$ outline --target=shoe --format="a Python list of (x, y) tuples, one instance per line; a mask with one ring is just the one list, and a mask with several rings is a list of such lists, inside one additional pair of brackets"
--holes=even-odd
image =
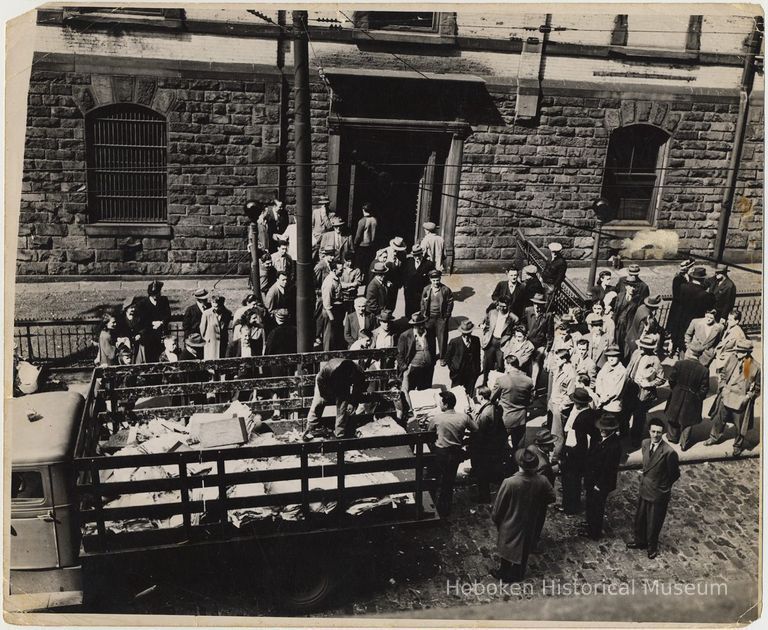
[(658, 555), (658, 550), (656, 549), (649, 549), (647, 554), (648, 558), (652, 560), (656, 558)]
[(742, 454), (743, 450), (742, 448), (734, 448), (732, 454), (733, 457), (738, 457)]
[(712, 438), (708, 438), (704, 443), (704, 446), (712, 446), (717, 444), (719, 442), (718, 441)]
[(626, 547), (629, 549), (644, 549), (648, 546), (645, 544), (643, 544), (633, 541), (626, 543)]

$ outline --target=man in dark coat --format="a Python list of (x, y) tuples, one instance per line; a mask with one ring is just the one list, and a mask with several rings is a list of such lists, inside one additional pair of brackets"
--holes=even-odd
[(505, 358), (505, 373), (497, 379), (492, 391), (491, 398), (492, 402), (498, 402), (502, 410), (502, 418), (509, 437), (511, 446), (514, 452), (525, 437), (526, 425), (528, 417), (528, 408), (532, 402), (533, 392), (533, 382), (520, 368), (516, 357), (510, 355)]
[(538, 275), (538, 270), (536, 266), (532, 264), (522, 267), (522, 277), (521, 281), (525, 287), (526, 297), (528, 301), (536, 294), (544, 294), (544, 290)]
[(490, 571), (495, 578), (505, 582), (516, 582), (524, 579), (529, 554), (537, 538), (539, 525), (542, 521), (542, 513), (546, 513), (547, 505), (555, 501), (555, 492), (548, 480), (537, 472), (539, 461), (537, 455), (526, 449), (522, 449), (516, 453), (516, 462), (520, 470), (512, 476), (503, 481), (496, 496), (491, 516), (498, 531), (497, 548), (501, 560), (499, 569)]
[(724, 265), (717, 265), (715, 272), (714, 282), (711, 287), (710, 290), (714, 297), (714, 307), (717, 312), (718, 319), (724, 324), (728, 316), (735, 304), (736, 292), (736, 286), (728, 276), (729, 268)]
[(441, 272), (435, 269), (429, 272), (430, 286), (424, 288), (421, 300), (421, 311), (427, 318), (427, 328), (436, 339), (438, 354), (442, 357), (446, 350), (448, 338), (449, 326), (454, 304), (453, 294), (451, 290), (441, 282)]
[(367, 286), (365, 294), (366, 300), (366, 309), (369, 314), (377, 316), (386, 306), (390, 299), (390, 281), (386, 278), (387, 268), (383, 263), (375, 262), (371, 271), (373, 276)]
[(415, 312), (419, 311), (421, 306), (421, 297), (424, 290), (430, 283), (428, 274), (435, 268), (434, 263), (424, 256), (424, 252), (422, 248), (419, 244), (415, 244), (412, 249), (410, 255), (404, 262), (402, 271), (404, 284), (405, 315), (408, 319)]
[(461, 386), (465, 388), (466, 394), (470, 397), (474, 396), (476, 382), (481, 372), (480, 359), (480, 339), (472, 334), (474, 324), (468, 320), (464, 320), (460, 326), (460, 336), (453, 339), (448, 343), (445, 354), (441, 360), (441, 365), (448, 365), (451, 382), (451, 387)]
[(661, 305), (661, 300), (660, 296), (652, 296), (644, 299), (642, 304), (637, 309), (630, 325), (626, 333), (624, 352), (624, 359), (627, 363), (637, 347), (637, 340), (645, 335), (653, 335), (658, 339), (656, 356), (662, 356), (666, 334), (666, 332), (659, 322), (657, 316), (658, 310)]
[(619, 296), (623, 293), (624, 287), (628, 282), (633, 284), (637, 287), (635, 293), (638, 295), (641, 302), (650, 295), (650, 290), (647, 284), (639, 276), (641, 270), (639, 265), (635, 264), (631, 264), (627, 270), (627, 275), (620, 277), (616, 284), (615, 290)]
[(573, 407), (568, 416), (563, 428), (565, 439), (561, 457), (562, 479), (562, 511), (567, 514), (577, 514), (581, 509), (582, 478), (584, 474), (587, 457), (591, 445), (599, 439), (599, 432), (595, 425), (599, 415), (598, 411), (590, 407), (592, 399), (588, 391), (578, 386), (570, 397), (573, 403)]
[(680, 287), (679, 300), (679, 313), (675, 325), (675, 329), (670, 331), (675, 348), (685, 350), (685, 334), (690, 324), (693, 319), (702, 318), (707, 311), (712, 309), (714, 305), (714, 297), (704, 285), (706, 278), (706, 270), (702, 267), (696, 267), (689, 274), (690, 282), (683, 283)]
[(684, 283), (690, 282), (689, 274), (695, 263), (694, 259), (690, 258), (681, 262), (678, 271), (672, 281), (672, 298), (670, 304), (665, 327), (669, 335), (672, 342), (672, 348), (671, 353), (673, 355), (681, 349), (681, 346), (676, 344), (682, 344), (683, 336), (686, 329), (680, 329), (679, 321), (681, 312), (680, 293), (680, 289)]
[(203, 316), (203, 311), (210, 309), (212, 304), (208, 301), (208, 292), (204, 289), (196, 289), (193, 295), (196, 301), (192, 306), (188, 306), (186, 311), (184, 311), (184, 316), (181, 322), (181, 326), (184, 331), (185, 338), (195, 334), (200, 334), (200, 321)]
[(691, 358), (677, 361), (673, 367), (668, 379), (669, 385), (671, 390), (665, 411), (667, 421), (668, 439), (671, 443), (680, 443), (681, 450), (685, 451), (691, 446), (690, 437), (692, 427), (701, 422), (703, 402), (709, 390), (709, 371), (698, 360)]
[(412, 315), (408, 323), (411, 327), (400, 335), (398, 342), (397, 366), (401, 376), (402, 390), (406, 393), (412, 389), (421, 390), (431, 388), (436, 358), (436, 349), (435, 338), (426, 329), (426, 319), (420, 311)]
[(322, 365), (316, 376), (313, 397), (307, 418), (306, 430), (303, 437), (305, 441), (313, 440), (316, 435), (328, 435), (319, 420), (326, 405), (334, 405), (336, 409), (336, 419), (334, 435), (338, 439), (349, 437), (352, 430), (348, 425), (348, 419), (353, 414), (356, 407), (364, 398), (368, 386), (366, 379), (365, 371), (352, 360), (343, 358), (333, 358)]
[(488, 310), (496, 306), (499, 301), (505, 302), (510, 310), (518, 319), (522, 318), (524, 309), (529, 305), (529, 296), (524, 285), (519, 279), (519, 273), (517, 269), (513, 267), (507, 271), (507, 279), (498, 282), (491, 296), (491, 303), (487, 309)]
[(163, 282), (154, 281), (149, 284), (146, 297), (141, 300), (136, 304), (137, 316), (144, 326), (145, 332), (140, 343), (144, 345), (146, 362), (157, 362), (163, 348), (162, 340), (168, 329), (168, 324), (171, 317), (171, 310), (168, 298), (162, 295)]
[(655, 559), (658, 554), (658, 538), (665, 519), (671, 493), (672, 486), (680, 477), (678, 456), (674, 449), (662, 439), (664, 428), (661, 420), (654, 418), (649, 423), (650, 438), (644, 439), (641, 447), (642, 457), (642, 474), (634, 527), (634, 540), (626, 544), (629, 549), (647, 549), (648, 559)]
[(562, 255), (562, 245), (557, 242), (552, 242), (547, 245), (550, 252), (551, 258), (546, 261), (541, 271), (541, 280), (547, 300), (547, 310), (551, 310), (551, 305), (553, 300), (566, 276), (567, 266), (567, 262)]
[(606, 413), (597, 421), (596, 426), (600, 433), (600, 440), (591, 444), (585, 464), (584, 481), (586, 492), (586, 529), (580, 532), (581, 535), (597, 540), (601, 539), (606, 501), (610, 493), (616, 488), (618, 470), (622, 453), (621, 444), (617, 433), (619, 426), (618, 421), (614, 414)]
[(491, 392), (486, 386), (480, 386), (477, 391), (477, 401), (480, 405), (474, 415), (476, 427), (472, 432), (469, 447), (472, 469), (476, 477), (478, 488), (478, 502), (487, 503), (491, 501), (490, 482), (502, 480), (504, 476), (504, 465), (509, 449), (506, 430), (503, 423), (501, 408), (495, 403), (491, 401)]
[[(292, 354), (297, 352), (297, 331), (296, 326), (290, 323), (290, 315), (288, 309), (277, 309), (273, 314), (276, 325), (269, 332), (266, 337), (264, 352), (265, 355), (269, 355)], [(292, 375), (294, 371), (294, 367), (271, 364), (269, 367), (269, 374), (274, 377)]]
[(533, 345), (535, 350), (532, 359), (531, 376), (535, 390), (538, 385), (538, 379), (546, 353), (551, 347), (554, 335), (553, 313), (544, 310), (545, 300), (543, 294), (537, 293), (530, 300), (532, 305), (524, 310), (524, 321), (527, 331), (527, 338)]
[(625, 350), (627, 334), (632, 323), (637, 310), (641, 304), (641, 300), (638, 293), (638, 287), (637, 283), (629, 280), (624, 283), (623, 292), (618, 294), (614, 307), (614, 317), (615, 325), (614, 342), (619, 346), (623, 357), (626, 353)]

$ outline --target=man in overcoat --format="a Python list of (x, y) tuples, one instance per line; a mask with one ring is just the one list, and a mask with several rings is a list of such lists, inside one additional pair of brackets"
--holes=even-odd
[(228, 345), (229, 331), (229, 327), (232, 320), (232, 313), (224, 306), (225, 298), (222, 296), (214, 296), (212, 300), (213, 304), (212, 308), (205, 311), (202, 315), (199, 332), (205, 342), (204, 353), (203, 358), (207, 360), (212, 359), (225, 358)]
[(442, 357), (446, 350), (449, 326), (454, 304), (453, 292), (441, 282), (441, 272), (436, 269), (429, 272), (430, 286), (425, 287), (422, 293), (421, 304), (421, 311), (427, 318), (427, 328), (436, 338), (438, 354)]
[(579, 387), (575, 389), (570, 398), (574, 405), (564, 423), (563, 431), (565, 439), (561, 455), (562, 481), (562, 511), (567, 514), (577, 514), (581, 509), (582, 482), (587, 456), (591, 446), (599, 437), (599, 433), (596, 427), (596, 422), (600, 413), (591, 407), (592, 399), (589, 393), (583, 388)]
[(649, 423), (650, 438), (644, 440), (641, 447), (642, 457), (642, 474), (634, 526), (634, 539), (626, 544), (629, 549), (647, 549), (648, 559), (655, 559), (658, 554), (658, 538), (665, 519), (673, 485), (680, 477), (678, 456), (674, 449), (662, 439), (664, 428), (661, 420), (654, 418)]
[(486, 386), (480, 386), (477, 391), (477, 400), (479, 407), (474, 414), (476, 427), (473, 427), (470, 438), (469, 451), (472, 467), (478, 486), (478, 502), (489, 503), (491, 499), (490, 482), (500, 481), (504, 476), (504, 465), (509, 449), (506, 430), (503, 423), (501, 409), (499, 405), (491, 401), (491, 392)]
[(685, 349), (685, 335), (692, 320), (703, 317), (705, 313), (714, 307), (714, 297), (704, 285), (707, 277), (704, 267), (695, 267), (689, 274), (690, 281), (682, 283), (679, 290), (679, 312), (674, 331), (670, 331), (674, 347)]
[(435, 338), (426, 329), (426, 319), (420, 311), (413, 314), (408, 323), (410, 328), (401, 334), (398, 340), (397, 366), (401, 376), (402, 390), (406, 394), (412, 389), (421, 390), (431, 388), (436, 358), (436, 349)]
[(206, 289), (201, 288), (196, 290), (192, 293), (195, 300), (195, 304), (188, 306), (183, 315), (182, 325), (185, 339), (193, 334), (199, 334), (199, 327), (203, 312), (212, 306), (208, 300), (209, 294)]
[(163, 348), (163, 338), (168, 329), (168, 324), (171, 317), (171, 308), (167, 297), (162, 295), (163, 282), (155, 280), (149, 284), (146, 297), (136, 303), (137, 316), (144, 326), (144, 334), (140, 342), (144, 347), (146, 362), (157, 362)]
[(703, 317), (692, 319), (685, 333), (686, 358), (693, 358), (699, 360), (704, 366), (709, 366), (714, 357), (714, 350), (719, 342), (724, 330), (723, 324), (717, 321), (717, 313), (715, 309), (709, 309)]
[(373, 276), (369, 282), (365, 292), (366, 302), (366, 309), (369, 314), (377, 316), (386, 306), (390, 299), (390, 281), (386, 278), (387, 268), (383, 263), (377, 262), (373, 266), (371, 272)]
[(672, 298), (667, 317), (666, 328), (672, 342), (672, 354), (681, 349), (685, 328), (680, 327), (680, 319), (682, 311), (680, 300), (680, 289), (684, 283), (690, 282), (690, 273), (695, 263), (694, 259), (690, 258), (681, 262), (678, 271), (672, 281)]
[(536, 454), (526, 449), (522, 449), (516, 453), (516, 461), (520, 470), (502, 482), (493, 507), (491, 517), (498, 531), (497, 547), (500, 558), (500, 568), (490, 571), (494, 577), (504, 582), (516, 582), (524, 579), (529, 554), (538, 536), (538, 527), (543, 523), (542, 512), (546, 513), (547, 505), (555, 501), (555, 492), (547, 479), (538, 473), (539, 459)]
[(451, 380), (451, 387), (461, 386), (465, 388), (466, 394), (470, 397), (474, 396), (476, 382), (481, 373), (480, 358), (480, 339), (472, 334), (474, 324), (468, 320), (464, 320), (459, 327), (460, 335), (449, 342), (445, 354), (441, 360), (442, 364), (448, 367)]
[(536, 293), (530, 299), (531, 305), (524, 310), (524, 321), (527, 331), (527, 337), (534, 347), (534, 353), (532, 358), (531, 375), (535, 389), (538, 385), (539, 374), (543, 366), (544, 359), (547, 351), (551, 346), (554, 338), (554, 326), (552, 313), (544, 310), (545, 299), (542, 293)]
[(666, 406), (665, 413), (667, 421), (668, 439), (671, 443), (679, 443), (682, 451), (687, 450), (691, 445), (690, 435), (693, 427), (702, 421), (702, 409), (704, 400), (709, 390), (709, 371), (698, 360), (686, 358), (678, 361), (674, 365), (668, 379), (671, 391)]
[(403, 273), (405, 308), (405, 315), (408, 319), (415, 312), (419, 311), (421, 306), (421, 297), (424, 290), (430, 283), (429, 274), (435, 267), (433, 262), (424, 256), (424, 251), (419, 244), (415, 244), (412, 248), (411, 253), (404, 262), (402, 271)]
[(502, 418), (509, 437), (512, 448), (514, 451), (525, 437), (525, 430), (528, 413), (528, 408), (531, 404), (533, 392), (533, 381), (520, 369), (515, 357), (511, 355), (505, 359), (506, 370), (504, 374), (497, 379), (492, 391), (491, 398), (492, 402), (498, 402), (502, 410)]
[(716, 309), (718, 320), (724, 323), (735, 304), (736, 292), (736, 286), (728, 276), (729, 268), (724, 265), (718, 265), (715, 270), (714, 282), (711, 287), (710, 290), (714, 297), (714, 308)]
[(621, 444), (617, 433), (619, 426), (616, 416), (610, 413), (605, 413), (597, 421), (596, 426), (600, 434), (600, 441), (596, 440), (590, 447), (585, 463), (584, 476), (584, 483), (586, 494), (586, 528), (579, 533), (594, 540), (599, 540), (602, 535), (606, 501), (610, 493), (616, 488), (618, 471), (622, 453)]

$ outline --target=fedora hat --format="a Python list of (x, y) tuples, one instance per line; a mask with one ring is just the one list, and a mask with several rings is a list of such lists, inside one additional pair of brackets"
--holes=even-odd
[(155, 280), (150, 283), (147, 290), (148, 295), (160, 295), (163, 287), (164, 286), (163, 282)]
[(557, 242), (550, 242), (548, 245), (548, 249), (552, 252), (558, 252), (562, 251), (563, 247), (561, 243)]
[(613, 413), (604, 413), (598, 420), (596, 423), (596, 427), (600, 430), (609, 431), (616, 431), (619, 429), (619, 425), (618, 421), (616, 417)]
[(546, 302), (542, 293), (535, 293), (533, 297), (529, 299), (531, 302), (537, 304), (545, 304)]
[(537, 272), (537, 268), (534, 264), (530, 264), (523, 267), (522, 271), (530, 275), (532, 275), (536, 273)]
[(423, 228), (427, 230), (428, 231), (435, 231), (437, 227), (437, 225), (433, 222), (429, 221), (424, 223), (423, 224)]
[(185, 338), (185, 345), (194, 348), (200, 348), (204, 347), (205, 343), (200, 333), (194, 333)]
[(576, 388), (573, 393), (570, 397), (573, 402), (578, 403), (584, 404), (588, 404), (592, 402), (592, 398), (587, 390), (583, 388)]
[(554, 445), (556, 440), (555, 436), (551, 434), (551, 432), (547, 428), (538, 430), (535, 437), (534, 443), (539, 446)]
[(290, 237), (279, 234), (274, 234), (273, 236), (273, 240), (277, 242), (278, 246), (283, 244), (287, 245), (289, 242), (289, 238)]
[(657, 344), (656, 339), (652, 336), (647, 334), (640, 337), (637, 341), (637, 346), (642, 348), (649, 349), (655, 349)]
[(384, 264), (380, 262), (376, 262), (373, 267), (372, 269), (372, 273), (378, 275), (382, 275), (386, 274), (388, 270), (385, 264)]
[(606, 349), (605, 354), (607, 356), (615, 356), (619, 357), (621, 356), (621, 352), (617, 344), (612, 344)]
[(534, 471), (538, 469), (539, 465), (539, 459), (536, 454), (526, 448), (518, 450), (515, 455), (516, 462), (520, 469), (527, 471)]
[(650, 296), (644, 299), (644, 303), (646, 307), (651, 308), (659, 308), (662, 301), (660, 295)]
[(407, 247), (403, 238), (398, 235), (389, 241), (389, 245), (396, 251), (406, 251)]
[(134, 296), (130, 296), (124, 300), (122, 308), (123, 311), (127, 310), (129, 307), (134, 306), (138, 299)]
[(591, 313), (586, 316), (585, 320), (588, 325), (602, 325), (603, 321), (603, 318), (595, 313)]
[(420, 312), (415, 312), (411, 317), (408, 322), (409, 325), (412, 326), (422, 325), (426, 323), (426, 317)]
[(702, 279), (707, 277), (706, 271), (704, 267), (695, 267), (690, 273), (690, 277), (696, 279)]
[(465, 320), (460, 324), (459, 328), (460, 332), (464, 333), (464, 332), (468, 333), (472, 331), (474, 327), (474, 323), (469, 320)]
[(196, 289), (193, 293), (193, 297), (194, 297), (198, 300), (204, 300), (208, 298), (209, 294), (207, 290), (203, 288), (198, 288), (200, 289)]
[(330, 200), (328, 196), (324, 194), (320, 194), (316, 199), (315, 204), (318, 205), (325, 204), (329, 204)]
[(417, 244), (414, 244), (411, 250), (411, 254), (414, 255), (419, 255), (423, 254), (423, 249), (420, 244), (416, 243)]
[(332, 219), (331, 220), (331, 225), (334, 227), (340, 227), (344, 225), (345, 225), (345, 221), (340, 217), (338, 215), (334, 215)]
[(746, 352), (752, 352), (754, 348), (754, 345), (752, 341), (745, 339), (743, 339), (738, 341), (735, 347), (735, 351)]
[(729, 273), (729, 269), (727, 265), (719, 264), (718, 264), (715, 269), (715, 274), (719, 274), (726, 275)]
[(396, 319), (393, 314), (391, 310), (386, 309), (382, 310), (378, 316), (378, 320), (381, 322), (394, 322)]
[(637, 275), (640, 273), (641, 269), (639, 265), (635, 264), (631, 264), (628, 268), (627, 271), (629, 275)]

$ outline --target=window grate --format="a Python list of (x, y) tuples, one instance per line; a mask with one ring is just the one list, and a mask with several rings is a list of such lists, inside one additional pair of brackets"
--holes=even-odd
[(166, 121), (160, 114), (138, 105), (113, 105), (96, 110), (88, 117), (87, 126), (88, 138), (89, 196), (89, 206), (92, 222), (165, 222), (167, 218), (167, 144)]

